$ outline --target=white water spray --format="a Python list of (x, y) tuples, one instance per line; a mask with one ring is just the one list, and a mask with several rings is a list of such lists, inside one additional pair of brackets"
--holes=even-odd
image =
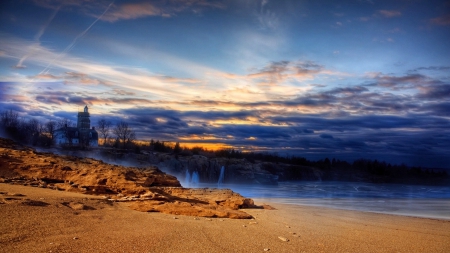
[(186, 170), (184, 183), (186, 188), (193, 187), (198, 187), (199, 182), (200, 184), (199, 173), (196, 171), (194, 171), (191, 176), (190, 172), (189, 174), (189, 170)]
[(224, 169), (225, 169), (223, 165), (221, 168), (219, 177), (218, 182), (218, 187), (219, 187), (223, 184), (224, 176)]
[(199, 182), (199, 175), (197, 171), (194, 171), (192, 175), (191, 182), (191, 183), (193, 187), (198, 186)]
[(190, 187), (189, 186), (191, 180), (191, 177), (189, 172), (190, 171), (186, 170), (185, 177), (185, 181), (186, 187)]

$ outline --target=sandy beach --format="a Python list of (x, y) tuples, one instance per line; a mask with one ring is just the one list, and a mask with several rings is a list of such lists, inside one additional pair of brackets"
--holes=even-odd
[(75, 193), (7, 184), (0, 184), (0, 224), (0, 252), (263, 252), (267, 251), (272, 252), (450, 252), (450, 221), (352, 211), (337, 210), (324, 208), (269, 203), (256, 199), (256, 204), (270, 204), (278, 210), (248, 209), (244, 210), (253, 216), (255, 220), (212, 218), (197, 218), (190, 216), (177, 216), (152, 212), (148, 213), (131, 210), (126, 206), (130, 203), (111, 202), (100, 197)]

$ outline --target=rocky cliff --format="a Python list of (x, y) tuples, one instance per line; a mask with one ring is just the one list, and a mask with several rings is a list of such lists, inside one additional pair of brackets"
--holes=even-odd
[[(183, 175), (187, 169), (191, 174), (195, 171), (199, 173), (200, 178), (200, 182), (204, 182), (213, 183), (217, 182), (220, 174), (221, 167), (224, 166), (224, 182), (229, 183), (240, 183), (271, 184), (276, 184), (279, 179), (280, 181), (289, 179), (315, 181), (322, 181), (323, 172), (319, 169), (307, 166), (297, 166), (288, 164), (257, 161), (250, 161), (246, 159), (241, 159), (217, 157), (210, 158), (198, 155), (188, 156), (177, 156), (168, 154), (154, 153), (148, 155), (147, 159), (150, 163), (155, 164), (160, 168), (171, 173), (178, 175)], [(264, 180), (264, 178), (270, 178), (270, 180)]]

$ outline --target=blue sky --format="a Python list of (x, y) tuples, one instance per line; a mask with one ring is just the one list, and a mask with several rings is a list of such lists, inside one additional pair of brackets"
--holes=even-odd
[(92, 123), (103, 117), (115, 122), (124, 119), (132, 125), (140, 139), (156, 139), (209, 146), (234, 147), (242, 150), (263, 151), (294, 154), (313, 159), (332, 158), (345, 159), (368, 158), (412, 165), (450, 167), (450, 45), (450, 1), (395, 0), (391, 1), (361, 0), (341, 1), (239, 0), (217, 1), (194, 0), (129, 1), (49, 0), (5, 0), (0, 5), (0, 110), (14, 109), (24, 117), (32, 116), (42, 120), (68, 118), (75, 120), (76, 112), (87, 104), (92, 114)]

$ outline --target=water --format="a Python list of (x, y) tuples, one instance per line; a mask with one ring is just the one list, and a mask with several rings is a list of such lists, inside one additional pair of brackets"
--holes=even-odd
[(192, 174), (192, 177), (188, 170), (186, 170), (184, 182), (182, 182), (182, 185), (185, 187), (190, 187), (194, 188), (199, 187), (200, 180), (199, 177), (199, 173), (196, 171), (195, 170)]
[(192, 175), (191, 184), (195, 187), (199, 185), (199, 175), (197, 171), (194, 171)]
[(224, 178), (224, 166), (222, 166), (220, 171), (220, 175), (218, 181), (218, 187), (220, 188), (222, 186)]
[[(262, 199), (276, 203), (292, 204), (329, 207), (331, 208), (364, 211), (421, 217), (445, 219), (450, 220), (450, 186), (428, 186), (412, 185), (380, 184), (344, 182), (280, 182), (278, 186), (254, 185), (239, 185), (223, 184), (221, 188), (229, 188), (238, 193), (246, 197), (257, 199)], [(212, 184), (199, 184), (199, 187), (217, 187)]]
[(184, 183), (186, 186), (187, 187), (191, 186), (190, 185), (191, 180), (191, 176), (188, 170), (186, 170), (185, 178)]

